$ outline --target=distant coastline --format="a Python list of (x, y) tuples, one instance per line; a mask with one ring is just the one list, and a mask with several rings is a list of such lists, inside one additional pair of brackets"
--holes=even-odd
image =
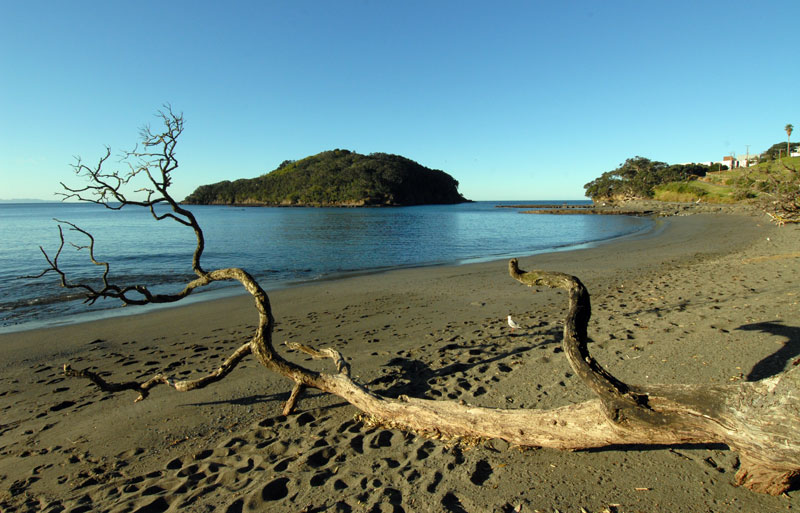
[(59, 203), (59, 200), (49, 200), (26, 198), (19, 199), (0, 199), (0, 203), (10, 203), (14, 204), (31, 203)]
[(629, 200), (616, 204), (601, 204), (593, 203), (571, 204), (521, 204), (497, 205), (498, 208), (509, 208), (520, 209), (522, 214), (578, 215), (622, 215), (644, 217), (663, 217), (704, 213), (738, 212), (751, 213), (759, 210), (752, 205), (740, 203), (728, 204), (723, 203), (683, 202), (672, 202), (657, 200)]

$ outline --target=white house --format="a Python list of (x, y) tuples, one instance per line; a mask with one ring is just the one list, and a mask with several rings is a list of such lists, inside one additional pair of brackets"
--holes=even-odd
[(732, 169), (740, 167), (749, 167), (757, 162), (757, 155), (750, 155), (748, 161), (748, 156), (744, 155), (741, 155), (736, 157), (728, 156), (719, 161), (712, 161), (696, 162), (699, 164), (709, 166), (717, 164), (725, 166), (729, 169)]

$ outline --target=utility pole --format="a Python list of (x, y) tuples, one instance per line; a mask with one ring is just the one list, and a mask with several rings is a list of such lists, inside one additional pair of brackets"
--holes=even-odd
[(749, 167), (749, 149), (750, 145), (746, 145), (746, 167)]

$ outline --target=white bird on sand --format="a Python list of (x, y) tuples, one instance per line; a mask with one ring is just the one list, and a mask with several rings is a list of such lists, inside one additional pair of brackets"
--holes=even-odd
[(507, 320), (508, 324), (512, 331), (513, 333), (513, 330), (520, 327), (511, 317), (511, 315), (508, 315)]

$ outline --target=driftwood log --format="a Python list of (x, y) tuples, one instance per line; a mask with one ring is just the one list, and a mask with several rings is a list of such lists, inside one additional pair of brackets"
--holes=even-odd
[[(251, 340), (237, 349), (218, 369), (199, 379), (179, 381), (160, 373), (142, 382), (111, 383), (91, 371), (64, 366), (65, 375), (89, 379), (104, 391), (132, 390), (138, 392), (137, 401), (145, 399), (154, 386), (167, 385), (180, 392), (205, 387), (226, 377), (247, 355), (253, 355), (263, 366), (293, 381), (293, 391), (282, 412), (292, 413), (306, 388), (310, 387), (339, 396), (380, 424), (433, 436), (478, 438), (501, 438), (514, 445), (576, 450), (622, 445), (725, 444), (739, 453), (740, 464), (735, 483), (762, 493), (779, 494), (793, 487), (800, 478), (800, 373), (799, 367), (761, 381), (712, 386), (692, 385), (664, 385), (638, 386), (626, 384), (609, 374), (587, 351), (587, 327), (591, 314), (590, 295), (578, 278), (557, 272), (521, 271), (515, 258), (508, 263), (511, 277), (527, 286), (561, 288), (569, 293), (569, 310), (564, 323), (563, 350), (576, 374), (598, 397), (593, 400), (549, 410), (484, 408), (459, 403), (406, 397), (392, 399), (376, 395), (351, 377), (348, 363), (340, 353), (332, 348), (317, 350), (298, 343), (289, 345), (316, 358), (331, 358), (337, 372), (327, 373), (313, 371), (283, 358), (273, 347), (274, 321), (268, 295), (251, 275), (238, 267), (207, 271), (200, 264), (205, 243), (203, 233), (192, 213), (182, 207), (169, 195), (170, 173), (178, 166), (173, 154), (176, 140), (183, 128), (183, 118), (169, 110), (161, 115), (166, 132), (154, 135), (147, 129), (143, 130), (143, 152), (127, 152), (126, 156), (137, 159), (126, 174), (102, 171), (104, 157), (94, 168), (78, 163), (75, 171), (89, 179), (89, 186), (79, 189), (66, 188), (67, 196), (115, 208), (133, 204), (149, 208), (157, 220), (172, 219), (193, 229), (197, 240), (192, 266), (196, 277), (175, 295), (154, 295), (144, 285), (122, 286), (107, 283), (108, 264), (94, 260), (94, 238), (69, 222), (65, 224), (87, 237), (91, 262), (104, 268), (102, 287), (70, 282), (57, 261), (66, 243), (60, 226), (61, 244), (52, 258), (42, 249), (49, 266), (41, 274), (56, 273), (64, 287), (84, 289), (88, 302), (103, 297), (116, 298), (127, 304), (175, 302), (213, 281), (228, 280), (238, 281), (252, 296), (258, 320)], [(138, 174), (147, 176), (152, 186), (145, 201), (130, 201), (120, 189)], [(170, 214), (158, 214), (154, 207), (161, 202), (169, 206)]]

